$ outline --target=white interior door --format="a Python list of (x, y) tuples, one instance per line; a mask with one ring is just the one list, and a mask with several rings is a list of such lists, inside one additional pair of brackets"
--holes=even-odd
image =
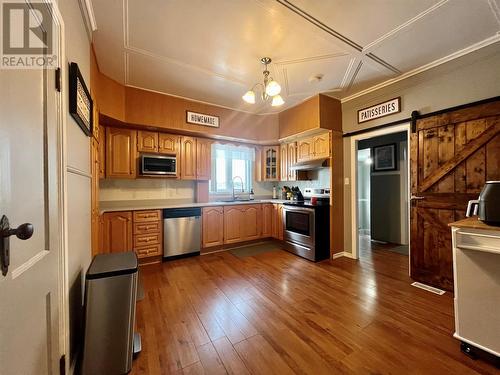
[(24, 223), (32, 223), (34, 230), (30, 239), (20, 240), (14, 235), (10, 236), (10, 265), (5, 276), (0, 273), (0, 374), (55, 374), (59, 372), (60, 341), (60, 287), (63, 283), (63, 274), (60, 260), (62, 256), (61, 181), (60, 151), (61, 145), (59, 106), (59, 94), (55, 89), (55, 71), (43, 69), (27, 70), (0, 70), (0, 217), (6, 215), (12, 229)]

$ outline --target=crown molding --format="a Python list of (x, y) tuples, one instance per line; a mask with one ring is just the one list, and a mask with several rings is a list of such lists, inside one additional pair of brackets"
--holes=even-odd
[(341, 103), (347, 102), (380, 89), (429, 70), (438, 66), (476, 51), (500, 41), (500, 34), (498, 33), (484, 40), (444, 57), (409, 71), (398, 76), (398, 77), (387, 80), (371, 87), (341, 99)]

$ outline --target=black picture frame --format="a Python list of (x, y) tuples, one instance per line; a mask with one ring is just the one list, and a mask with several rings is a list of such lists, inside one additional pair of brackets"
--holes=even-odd
[(69, 65), (69, 112), (85, 134), (90, 137), (93, 130), (93, 102), (88, 89), (82, 76), (77, 63), (71, 62)]
[(372, 148), (372, 157), (373, 161), (372, 168), (373, 172), (377, 172), (394, 171), (398, 169), (397, 152), (397, 143), (385, 144), (387, 145), (376, 146)]

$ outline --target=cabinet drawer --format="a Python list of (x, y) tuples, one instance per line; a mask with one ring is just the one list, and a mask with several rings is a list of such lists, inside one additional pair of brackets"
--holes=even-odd
[(500, 254), (500, 237), (497, 232), (479, 230), (475, 230), (463, 228), (464, 229), (459, 229), (456, 233), (456, 247), (461, 249), (481, 251), (495, 253)]
[(143, 246), (148, 246), (152, 245), (161, 244), (161, 234), (159, 233), (154, 233), (156, 234), (151, 234), (135, 235), (134, 238), (134, 246), (135, 248)]
[(143, 222), (160, 221), (161, 219), (161, 210), (149, 210), (145, 211), (134, 211), (133, 216), (134, 222)]
[(135, 248), (135, 251), (138, 257), (138, 258), (142, 258), (146, 257), (153, 256), (161, 255), (162, 253), (161, 245), (160, 244), (156, 244), (156, 245), (143, 246)]
[(142, 222), (134, 223), (134, 232), (133, 230), (134, 235), (146, 234), (151, 233), (160, 233), (162, 228), (161, 227), (161, 221), (157, 221), (153, 222)]

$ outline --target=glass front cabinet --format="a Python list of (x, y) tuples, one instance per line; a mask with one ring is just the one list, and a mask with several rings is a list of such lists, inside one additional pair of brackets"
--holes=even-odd
[(279, 146), (265, 146), (262, 151), (263, 157), (263, 177), (264, 181), (279, 181)]

